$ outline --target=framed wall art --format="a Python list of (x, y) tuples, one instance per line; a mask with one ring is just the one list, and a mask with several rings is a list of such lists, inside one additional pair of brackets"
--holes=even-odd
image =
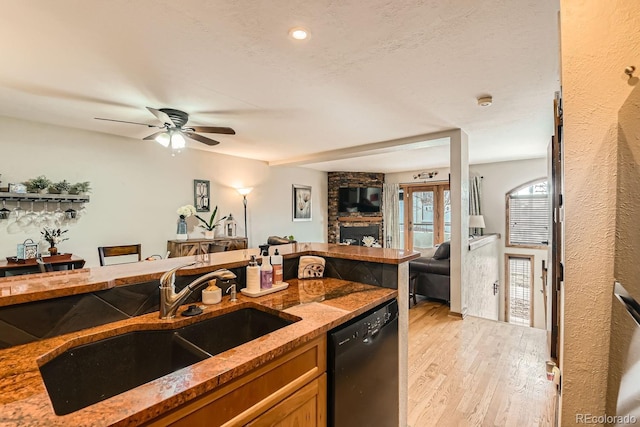
[(205, 212), (210, 211), (210, 181), (206, 180), (194, 180), (194, 205), (197, 212)]
[(8, 185), (8, 191), (11, 193), (16, 193), (25, 194), (27, 193), (27, 189), (25, 184), (19, 183), (14, 184), (10, 183)]
[(312, 186), (297, 185), (293, 184), (292, 189), (293, 218), (293, 221), (312, 221)]

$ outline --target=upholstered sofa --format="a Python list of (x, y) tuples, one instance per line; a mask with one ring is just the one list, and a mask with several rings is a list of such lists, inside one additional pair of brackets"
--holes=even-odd
[(414, 305), (416, 301), (415, 294), (422, 295), (426, 297), (449, 302), (450, 298), (450, 242), (444, 242), (438, 246), (436, 250), (432, 256), (421, 257), (409, 262), (410, 284), (410, 291), (412, 294)]

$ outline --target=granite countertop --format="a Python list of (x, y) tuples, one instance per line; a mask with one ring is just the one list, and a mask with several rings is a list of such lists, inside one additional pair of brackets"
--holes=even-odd
[[(150, 420), (259, 366), (325, 333), (332, 328), (398, 295), (396, 290), (331, 278), (306, 280), (289, 280), (290, 286), (285, 290), (257, 298), (252, 298), (239, 294), (237, 302), (231, 303), (226, 296), (220, 304), (206, 307), (203, 314), (194, 318), (178, 317), (168, 320), (159, 320), (157, 312), (7, 349), (0, 351), (0, 426), (96, 426), (135, 425)], [(244, 307), (259, 307), (265, 310), (276, 310), (284, 316), (301, 318), (297, 322), (257, 339), (98, 403), (64, 416), (55, 415), (38, 367), (70, 347), (135, 330), (176, 328)], [(360, 251), (356, 250), (352, 252), (357, 256)], [(90, 270), (79, 274), (91, 274)]]
[[(156, 280), (165, 272), (175, 267), (196, 261), (196, 256), (184, 257), (80, 269), (76, 270), (0, 278), (0, 307), (16, 304), (104, 290), (117, 286)], [(366, 261), (387, 264), (400, 264), (420, 256), (419, 252), (407, 252), (402, 250), (320, 243), (296, 243), (276, 246), (285, 259), (308, 255)], [(218, 268), (236, 268), (248, 265), (251, 255), (259, 256), (259, 248), (248, 249), (208, 254), (208, 260), (197, 265), (179, 270), (176, 275), (191, 275), (202, 274)]]

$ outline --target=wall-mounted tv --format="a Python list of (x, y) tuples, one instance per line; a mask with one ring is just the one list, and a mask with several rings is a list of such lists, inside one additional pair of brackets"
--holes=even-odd
[(338, 211), (341, 213), (351, 213), (358, 212), (363, 213), (380, 212), (381, 202), (381, 193), (382, 189), (378, 187), (358, 187), (356, 188), (339, 188), (338, 197)]

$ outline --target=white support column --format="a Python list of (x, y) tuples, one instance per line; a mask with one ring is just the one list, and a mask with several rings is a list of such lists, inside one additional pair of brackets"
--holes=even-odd
[(468, 240), (469, 230), (468, 226), (469, 194), (468, 140), (468, 136), (461, 129), (451, 132), (450, 145), (450, 174), (451, 219), (450, 292), (450, 312), (465, 316), (467, 309), (467, 303), (464, 288), (464, 284), (468, 274), (466, 263), (466, 256), (468, 252)]
[(407, 426), (408, 418), (408, 334), (409, 321), (408, 318), (409, 296), (409, 261), (398, 265), (398, 293), (399, 317), (398, 321), (399, 329), (399, 422), (399, 426)]

